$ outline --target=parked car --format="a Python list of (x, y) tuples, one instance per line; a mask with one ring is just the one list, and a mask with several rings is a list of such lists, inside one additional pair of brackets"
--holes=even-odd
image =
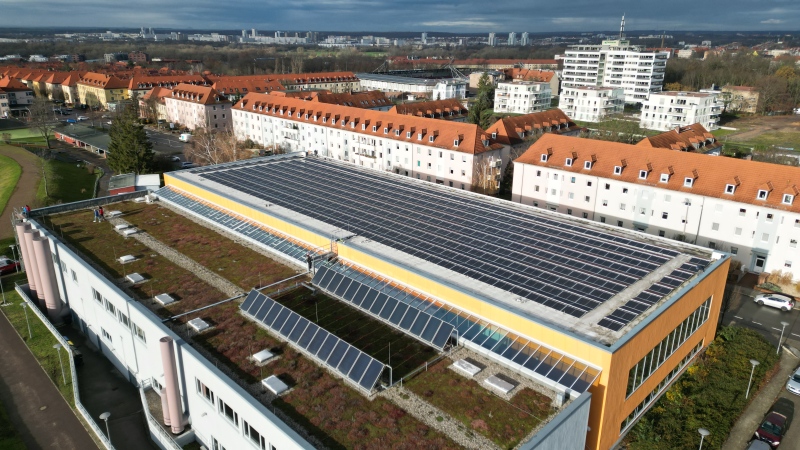
[(792, 401), (786, 398), (779, 398), (773, 406), (772, 406), (754, 435), (756, 439), (766, 442), (773, 448), (777, 448), (790, 425), (793, 417), (794, 405)]
[(757, 440), (752, 440), (748, 446), (746, 450), (771, 450), (771, 446), (767, 443), (763, 441)]
[(785, 295), (770, 293), (772, 294), (762, 294), (755, 297), (754, 300), (758, 305), (763, 306), (764, 305), (779, 309), (783, 311), (788, 311), (793, 309), (795, 303), (793, 298)]
[(69, 124), (73, 124), (77, 123), (77, 120), (70, 118), (65, 120), (65, 123)]
[(800, 395), (800, 367), (798, 367), (796, 371), (791, 375), (787, 383), (786, 387), (787, 391), (791, 393), (796, 395)]
[(173, 156), (169, 159), (174, 162), (181, 162), (181, 158), (178, 156)]
[(78, 116), (77, 119), (79, 121), (85, 121), (89, 120), (89, 117), (85, 116)]
[(182, 133), (179, 138), (180, 141), (185, 142), (189, 142), (189, 139), (190, 141), (192, 135), (189, 133)]
[(19, 262), (4, 256), (0, 256), (0, 275), (10, 274), (15, 272), (19, 266)]
[(197, 166), (191, 162), (185, 161), (181, 163), (181, 168), (185, 169), (188, 168), (193, 168)]

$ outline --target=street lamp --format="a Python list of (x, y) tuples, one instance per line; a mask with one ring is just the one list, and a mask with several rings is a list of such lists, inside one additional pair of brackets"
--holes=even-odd
[(53, 344), (53, 348), (57, 350), (58, 355), (61, 368), (63, 380), (65, 387), (67, 383), (62, 359), (60, 355), (60, 350), (62, 346), (60, 343)]
[(20, 304), (23, 308), (25, 313), (26, 321), (29, 333), (29, 339), (32, 339), (32, 334), (30, 324), (28, 317), (27, 310), (28, 305), (24, 302)]
[(702, 450), (702, 446), (703, 444), (704, 438), (711, 434), (709, 430), (703, 428), (699, 428), (698, 431), (701, 436), (700, 447), (699, 445), (699, 450)]
[(749, 396), (749, 392), (751, 385), (753, 375), (755, 367), (760, 364), (760, 362), (754, 359), (750, 359), (750, 362), (752, 366), (750, 376), (746, 393), (746, 400)]
[(107, 433), (107, 437), (110, 443), (110, 441), (111, 441), (109, 428), (108, 423), (108, 419), (112, 413), (108, 412), (104, 412), (98, 417), (103, 420), (104, 420), (106, 428)]
[[(19, 261), (16, 256), (16, 250), (15, 252), (16, 246), (17, 245), (9, 245), (9, 249), (10, 248), (12, 253), (12, 257), (15, 261), (19, 262)], [(19, 273), (19, 264), (17, 264), (16, 269), (16, 273)]]
[(779, 354), (781, 343), (785, 328), (789, 325), (789, 323), (785, 321), (782, 321), (780, 322), (782, 326), (781, 333), (778, 343), (776, 351), (776, 354)]

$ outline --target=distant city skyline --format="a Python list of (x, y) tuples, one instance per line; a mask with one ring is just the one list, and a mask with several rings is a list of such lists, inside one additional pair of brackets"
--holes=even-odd
[(432, 2), (417, 0), (398, 2), (379, 0), (297, 0), (290, 2), (271, 0), (240, 0), (226, 4), (208, 0), (176, 0), (166, 3), (160, 0), (132, 0), (125, 2), (110, 2), (106, 0), (67, 1), (63, 0), (0, 0), (0, 7), (6, 20), (0, 25), (18, 27), (142, 27), (197, 29), (265, 29), (316, 30), (350, 32), (368, 29), (375, 32), (461, 32), (478, 33), (494, 31), (562, 32), (618, 30), (621, 15), (626, 14), (626, 29), (631, 30), (702, 31), (796, 31), (800, 22), (800, 3), (795, 0), (739, 0), (698, 2), (683, 0), (668, 2), (645, 0), (631, 4), (577, 0), (571, 3), (569, 8), (550, 8), (524, 7), (518, 2), (500, 0), (489, 3), (476, 0)]

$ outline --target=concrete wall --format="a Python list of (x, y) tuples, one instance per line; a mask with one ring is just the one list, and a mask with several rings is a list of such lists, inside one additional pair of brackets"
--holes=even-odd
[[(212, 436), (227, 449), (256, 448), (243, 433), (242, 419), (246, 421), (257, 431), (268, 439), (268, 443), (279, 449), (309, 449), (313, 447), (280, 420), (265, 406), (256, 400), (163, 324), (160, 318), (126, 294), (85, 262), (35, 221), (31, 221), (32, 226), (51, 239), (53, 251), (59, 263), (57, 278), (61, 295), (71, 308), (75, 324), (128, 379), (132, 383), (139, 385), (150, 379), (164, 385), (164, 376), (158, 340), (164, 336), (170, 336), (175, 342), (182, 409), (191, 423), (197, 438), (210, 449)], [(223, 399), (239, 416), (238, 428), (220, 413), (218, 404), (212, 404), (197, 392), (197, 379), (214, 392), (216, 402)]]

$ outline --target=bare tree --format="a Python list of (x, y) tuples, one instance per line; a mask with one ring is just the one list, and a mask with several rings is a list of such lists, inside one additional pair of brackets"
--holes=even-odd
[(57, 124), (57, 121), (51, 104), (44, 97), (36, 97), (30, 107), (30, 119), (31, 127), (39, 131), (39, 132), (45, 140), (47, 148), (50, 149), (49, 137)]
[(193, 136), (190, 144), (186, 146), (184, 151), (186, 159), (200, 165), (210, 165), (236, 161), (244, 159), (248, 159), (253, 156), (243, 142), (238, 141), (231, 127), (223, 130), (213, 131), (206, 129), (197, 130)]
[(475, 192), (491, 195), (495, 194), (498, 190), (499, 186), (498, 179), (502, 169), (496, 164), (499, 160), (484, 154), (482, 155), (473, 155), (472, 190)]

